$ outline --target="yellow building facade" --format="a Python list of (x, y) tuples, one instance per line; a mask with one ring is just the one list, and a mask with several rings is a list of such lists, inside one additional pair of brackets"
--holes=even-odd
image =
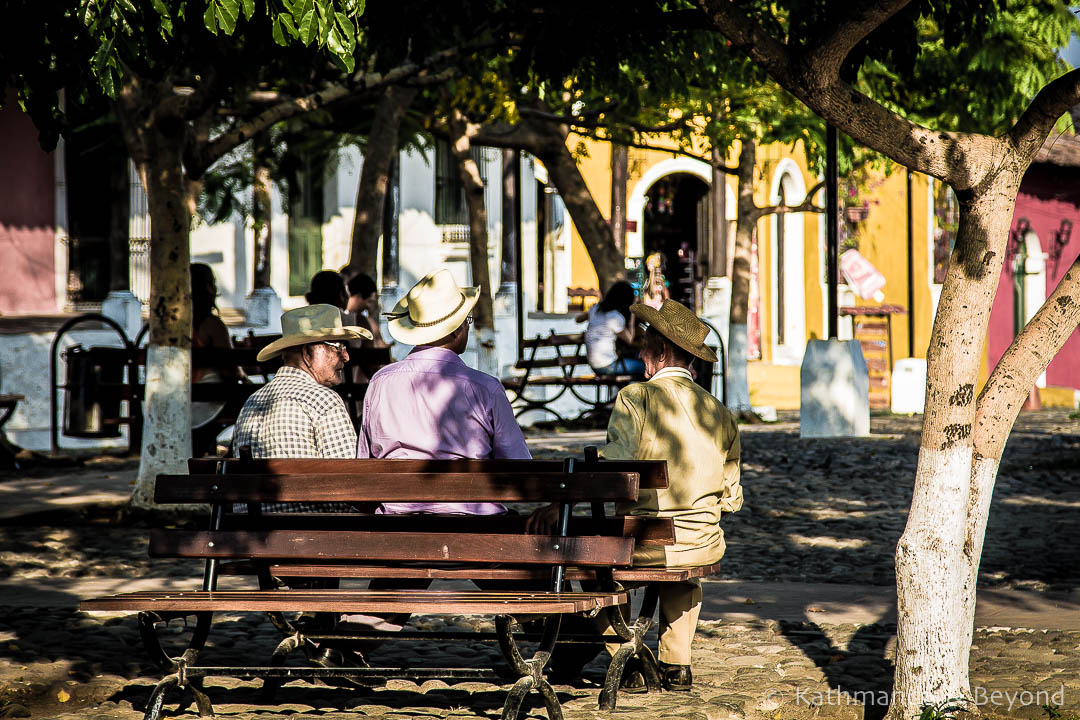
[[(808, 339), (828, 337), (824, 213), (765, 215), (757, 225), (750, 329), (752, 358), (747, 369), (752, 405), (789, 409), (799, 406), (799, 369)], [(891, 360), (909, 357), (925, 358), (940, 286), (933, 283), (933, 200), (929, 178), (897, 168), (891, 172), (869, 171), (853, 192), (842, 185), (842, 250), (854, 246), (885, 278), (882, 301), (857, 297), (840, 276), (840, 307), (900, 306), (905, 312), (891, 317)], [(712, 183), (712, 169), (706, 161), (667, 151), (630, 148), (626, 197), (627, 230), (626, 255), (635, 260), (662, 247), (673, 248), (672, 231), (654, 232), (655, 212), (673, 204), (679, 214), (679, 193), (687, 192), (698, 201), (698, 227), (680, 226), (684, 238), (680, 245), (692, 253), (701, 230), (700, 193)], [(754, 200), (759, 207), (780, 204), (799, 205), (822, 178), (809, 171), (802, 148), (775, 144), (758, 148)], [(579, 153), (579, 166), (600, 211), (610, 216), (612, 145), (572, 136), (567, 144)], [(571, 229), (571, 285), (580, 288), (598, 288), (597, 276), (576, 228)], [(733, 251), (736, 204), (736, 177), (726, 176), (728, 231), (728, 278)], [(840, 318), (840, 336), (849, 338), (859, 331), (860, 319)], [(820, 190), (814, 203), (823, 208), (825, 191)], [(734, 167), (738, 153), (730, 153), (727, 166)], [(845, 204), (864, 208), (845, 213)]]

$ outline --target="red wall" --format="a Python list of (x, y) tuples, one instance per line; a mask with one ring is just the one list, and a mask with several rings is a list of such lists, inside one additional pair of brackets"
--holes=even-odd
[(38, 144), (36, 128), (16, 103), (13, 94), (9, 94), (0, 113), (0, 274), (0, 314), (53, 313), (57, 311), (54, 258), (56, 197), (53, 154), (43, 152)]
[[(1069, 242), (1061, 251), (1057, 259), (1050, 257), (1046, 259), (1046, 294), (1051, 294), (1080, 251), (1080, 169), (1068, 169), (1047, 165), (1039, 165), (1031, 167), (1025, 177), (1018, 195), (1012, 225), (1015, 231), (1021, 218), (1026, 218), (1039, 238), (1043, 253), (1049, 253), (1054, 246), (1055, 234), (1059, 229), (1063, 218), (1071, 220), (1074, 226)], [(987, 349), (990, 369), (995, 366), (1014, 338), (1012, 256), (1007, 256), (992, 309)], [(1047, 385), (1080, 388), (1080, 330), (1075, 330), (1047, 369)]]

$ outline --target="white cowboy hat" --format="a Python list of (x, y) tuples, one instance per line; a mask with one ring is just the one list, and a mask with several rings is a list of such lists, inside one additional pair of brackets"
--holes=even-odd
[(452, 333), (463, 324), (478, 300), (480, 291), (480, 286), (460, 288), (457, 284), (449, 270), (441, 269), (429, 273), (417, 282), (387, 315), (390, 335), (397, 341), (410, 345), (422, 345), (436, 341)]
[(707, 361), (715, 363), (718, 359), (713, 349), (705, 345), (705, 340), (709, 333), (709, 328), (689, 308), (674, 300), (669, 299), (664, 301), (658, 310), (644, 304), (635, 304), (630, 307), (630, 312), (647, 323), (667, 339), (697, 357)]
[(281, 317), (282, 337), (269, 344), (258, 353), (257, 360), (261, 362), (277, 356), (285, 349), (301, 345), (320, 342), (357, 340), (363, 338), (372, 339), (372, 335), (367, 329), (357, 326), (342, 326), (341, 315), (339, 308), (326, 304), (316, 304), (287, 311)]

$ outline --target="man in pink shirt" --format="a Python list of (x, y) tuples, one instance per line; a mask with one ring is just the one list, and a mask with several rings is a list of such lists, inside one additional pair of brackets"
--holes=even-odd
[[(416, 346), (405, 359), (382, 368), (372, 376), (366, 396), (357, 446), (357, 458), (418, 459), (532, 459), (500, 380), (466, 366), (459, 356), (466, 349), (472, 310), (479, 296), (479, 287), (460, 288), (448, 270), (440, 269), (423, 277), (388, 315), (390, 335), (399, 342)], [(499, 514), (508, 511), (501, 503), (383, 503), (377, 512), (389, 514), (426, 513), (453, 514)], [(381, 616), (341, 615), (337, 630), (399, 629), (409, 618), (408, 613)], [(426, 589), (431, 580), (374, 579), (368, 584), (371, 589)]]
[[(399, 342), (416, 346), (407, 357), (374, 373), (366, 394), (357, 450), (357, 458), (420, 459), (525, 459), (532, 458), (499, 379), (467, 367), (460, 357), (467, 345), (472, 310), (479, 296), (479, 287), (459, 288), (448, 269), (431, 272), (418, 282), (388, 315), (390, 335)], [(494, 514), (507, 511), (498, 503), (389, 503), (382, 506), (382, 513), (439, 513)]]

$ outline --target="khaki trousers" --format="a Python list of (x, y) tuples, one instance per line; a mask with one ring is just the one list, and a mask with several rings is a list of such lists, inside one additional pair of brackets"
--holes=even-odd
[[(659, 624), (659, 647), (658, 660), (668, 664), (689, 666), (691, 662), (691, 646), (694, 637), (702, 603), (702, 592), (700, 578), (694, 578), (687, 581), (656, 583), (658, 590)], [(633, 565), (638, 567), (665, 566), (663, 547), (642, 546), (635, 549)], [(615, 634), (604, 613), (597, 617), (601, 632), (608, 635)], [(650, 583), (623, 583), (626, 589), (644, 587)], [(606, 644), (607, 651), (612, 654), (621, 646), (617, 643)], [(629, 605), (623, 607), (623, 614), (631, 623)]]

